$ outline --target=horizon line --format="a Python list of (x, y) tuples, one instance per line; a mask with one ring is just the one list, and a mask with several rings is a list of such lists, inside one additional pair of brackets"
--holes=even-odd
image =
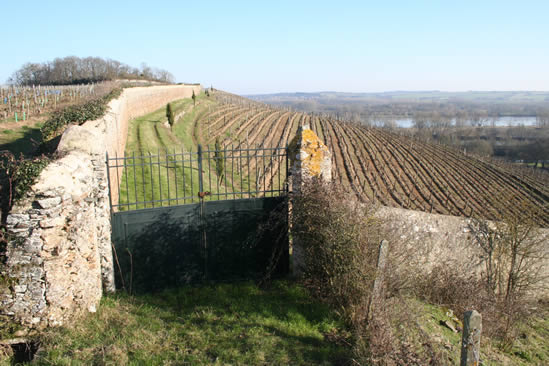
[(396, 93), (427, 93), (431, 92), (448, 93), (526, 93), (549, 93), (549, 90), (529, 90), (525, 89), (509, 90), (454, 90), (456, 91), (448, 90), (444, 90), (429, 89), (425, 90), (398, 90), (376, 91), (337, 91), (331, 90), (309, 91), (294, 91), (272, 92), (255, 93), (251, 93), (241, 94), (244, 96), (264, 95), (283, 94), (307, 94), (330, 93), (362, 94), (373, 94)]

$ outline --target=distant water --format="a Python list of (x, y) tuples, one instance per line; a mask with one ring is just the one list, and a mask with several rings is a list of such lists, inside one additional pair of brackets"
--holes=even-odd
[[(495, 126), (502, 127), (509, 126), (507, 127), (526, 126), (534, 126), (536, 123), (536, 117), (520, 117), (507, 116), (503, 117), (500, 117), (495, 120)], [(396, 119), (395, 121), (398, 126), (404, 128), (408, 128), (413, 126), (413, 119), (409, 118), (405, 118), (403, 119)], [(483, 123), (483, 126), (492, 126), (492, 121), (491, 119), (488, 121)], [(382, 120), (375, 124), (383, 125)], [(470, 126), (470, 120), (465, 124)]]

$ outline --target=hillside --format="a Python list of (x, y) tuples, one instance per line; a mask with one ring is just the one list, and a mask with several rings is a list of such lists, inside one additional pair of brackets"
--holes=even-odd
[(380, 103), (390, 101), (410, 101), (437, 102), (456, 101), (478, 103), (492, 103), (505, 104), (518, 102), (523, 103), (536, 103), (549, 102), (549, 93), (540, 91), (480, 91), (458, 92), (432, 91), (401, 91), (362, 93), (325, 91), (323, 92), (305, 92), (250, 95), (249, 97), (257, 101), (280, 102), (280, 103), (311, 99), (315, 99), (320, 102), (331, 99), (332, 100), (337, 99), (341, 102), (361, 102)]
[(292, 138), (300, 125), (309, 125), (331, 150), (336, 180), (359, 199), (365, 201), (374, 199), (387, 206), (465, 217), (476, 215), (492, 219), (501, 207), (501, 202), (505, 201), (505, 209), (512, 213), (518, 212), (520, 204), (526, 202), (539, 207), (543, 212), (542, 225), (549, 225), (549, 187), (546, 183), (517, 170), (492, 164), (447, 147), (422, 142), (386, 130), (338, 121), (328, 117), (297, 112), (272, 107), (230, 94), (216, 91), (214, 97), (218, 103), (208, 103), (208, 108), (195, 114), (193, 125), (193, 141), (212, 145), (216, 138), (220, 139), (225, 147), (258, 146), (285, 146)]

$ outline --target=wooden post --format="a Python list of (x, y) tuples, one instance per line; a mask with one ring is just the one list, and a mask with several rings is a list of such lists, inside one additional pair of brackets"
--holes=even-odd
[(372, 310), (382, 295), (383, 284), (384, 280), (384, 273), (387, 260), (388, 244), (387, 240), (382, 240), (379, 245), (378, 257), (375, 278), (373, 285), (367, 312), (367, 320), (370, 321), (373, 314)]
[(480, 365), (480, 340), (482, 329), (482, 315), (475, 310), (464, 312), (462, 341), (461, 356), (461, 361), (460, 366), (476, 366)]

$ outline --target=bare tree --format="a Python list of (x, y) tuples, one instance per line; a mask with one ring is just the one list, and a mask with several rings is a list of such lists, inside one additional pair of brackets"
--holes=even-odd
[(142, 79), (159, 81), (171, 83), (174, 79), (173, 75), (167, 71), (160, 69), (152, 68), (143, 63), (141, 69), (133, 68), (118, 61), (110, 59), (104, 59), (97, 57), (93, 57), (79, 58), (75, 56), (70, 56), (62, 58), (56, 58), (52, 61), (41, 63), (26, 63), (10, 77), (9, 82), (13, 84), (24, 85), (59, 85), (96, 82), (121, 78)]
[(487, 290), (500, 305), (504, 319), (503, 332), (506, 339), (519, 316), (517, 310), (532, 292), (544, 286), (548, 277), (543, 267), (549, 258), (549, 251), (547, 247), (549, 236), (539, 228), (540, 218), (543, 213), (543, 209), (526, 200), (515, 203), (515, 210), (503, 209), (503, 205), (508, 204), (509, 200), (502, 197), (495, 197), (502, 209), (495, 209), (494, 215), (499, 219), (492, 222), (481, 218), (471, 219), (470, 227), (473, 238), (473, 242), (481, 251), (481, 263), (484, 267), (482, 273)]
[(540, 285), (546, 277), (540, 270), (548, 256), (546, 245), (549, 238), (539, 228), (539, 218), (543, 213), (542, 209), (527, 201), (522, 201), (516, 205), (516, 211), (504, 210), (498, 210), (499, 221), (489, 221), (476, 218), (472, 220), (470, 226), (476, 243), (484, 252), (483, 261), (485, 268), (486, 284), (495, 293), (503, 295), (507, 300), (531, 290), (535, 285)]

